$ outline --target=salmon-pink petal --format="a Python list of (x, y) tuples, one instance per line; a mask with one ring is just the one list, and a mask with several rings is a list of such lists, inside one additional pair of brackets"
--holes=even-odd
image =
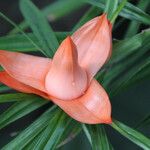
[(76, 31), (72, 36), (72, 38), (74, 42), (77, 47), (79, 62), (79, 64), (87, 70), (88, 74), (90, 79), (94, 78), (93, 77), (97, 72), (103, 65), (107, 60), (111, 53), (111, 45), (112, 41), (111, 32), (111, 28), (112, 28), (110, 23), (107, 19), (107, 18), (106, 14), (103, 14), (102, 16), (94, 18), (88, 22)]
[(39, 95), (45, 98), (47, 98), (46, 94), (43, 92), (34, 88), (24, 84), (13, 78), (5, 71), (1, 71), (0, 74), (0, 82), (8, 86), (9, 87), (21, 92), (27, 93), (31, 93)]
[(53, 102), (63, 109), (66, 113), (76, 120), (80, 121), (81, 122), (90, 124), (105, 123), (111, 123), (111, 105), (107, 94), (103, 88), (96, 80), (92, 80), (89, 87), (85, 93), (84, 95), (79, 98), (69, 101), (60, 100), (56, 98), (50, 96)]
[(51, 67), (46, 77), (45, 84), (46, 89), (50, 95), (52, 95), (55, 97), (60, 98), (58, 99), (68, 100), (76, 98), (82, 95), (87, 88), (87, 75), (84, 69), (81, 68), (78, 63), (78, 58), (76, 48), (70, 37), (67, 37), (62, 43), (54, 56), (53, 61), (52, 59)]
[(42, 91), (45, 91), (44, 83), (45, 77), (50, 67), (51, 61), (51, 59), (34, 56), (29, 55), (15, 52), (10, 52), (2, 50), (0, 50), (0, 65), (6, 70), (8, 74), (17, 80), (25, 84), (33, 87)]

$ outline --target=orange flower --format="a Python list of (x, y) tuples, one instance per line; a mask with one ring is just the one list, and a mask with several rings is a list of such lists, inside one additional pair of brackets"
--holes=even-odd
[(0, 81), (10, 87), (22, 92), (29, 93), (33, 93), (41, 96), (49, 100), (51, 100), (65, 111), (69, 115), (73, 118), (81, 122), (86, 123), (92, 124), (103, 123), (111, 123), (111, 105), (107, 94), (101, 85), (93, 78), (98, 71), (103, 65), (107, 61), (111, 54), (111, 25), (107, 19), (106, 14), (103, 14), (102, 16), (94, 18), (88, 22), (79, 29), (70, 37), (69, 36), (63, 41), (55, 54), (53, 59), (38, 57), (19, 53), (15, 52), (11, 52), (0, 50), (0, 64), (4, 69), (5, 71), (0, 72)]

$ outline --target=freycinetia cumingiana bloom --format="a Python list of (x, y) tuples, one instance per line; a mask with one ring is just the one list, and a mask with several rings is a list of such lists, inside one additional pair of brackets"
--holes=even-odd
[(54, 102), (57, 105), (73, 118), (81, 122), (90, 124), (105, 123), (111, 123), (111, 106), (108, 95), (104, 89), (94, 78), (94, 77), (99, 70), (109, 58), (111, 54), (111, 48), (112, 40), (111, 31), (112, 27), (110, 23), (107, 18), (106, 14), (104, 14), (91, 20), (85, 24), (75, 32), (72, 36), (68, 36), (60, 45), (53, 58), (52, 59), (34, 56), (15, 52), (11, 52), (0, 50), (0, 64), (5, 70), (0, 72), (0, 82), (10, 87), (22, 92), (29, 93), (34, 93)]

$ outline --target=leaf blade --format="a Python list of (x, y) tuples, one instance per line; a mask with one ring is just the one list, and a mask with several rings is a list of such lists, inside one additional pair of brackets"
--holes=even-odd
[(21, 0), (20, 3), (20, 8), (23, 15), (33, 31), (34, 35), (36, 36), (40, 43), (41, 49), (43, 49), (42, 51), (46, 56), (51, 57), (52, 57), (54, 53), (58, 47), (58, 42), (56, 37), (52, 29), (48, 23), (46, 19), (37, 7), (29, 0)]
[(138, 131), (134, 130), (126, 125), (116, 120), (113, 120), (113, 123), (110, 125), (121, 134), (136, 144), (142, 148), (146, 150), (149, 150), (150, 148), (150, 139), (149, 139), (140, 133)]
[(93, 150), (113, 150), (113, 148), (111, 144), (108, 140), (107, 136), (105, 132), (105, 130), (103, 126), (104, 125), (83, 125), (83, 129), (91, 145)]

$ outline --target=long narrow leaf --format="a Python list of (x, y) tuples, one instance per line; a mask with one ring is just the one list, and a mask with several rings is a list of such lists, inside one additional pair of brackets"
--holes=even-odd
[(0, 103), (11, 102), (22, 101), (23, 100), (34, 99), (35, 97), (39, 98), (37, 96), (29, 94), (19, 93), (14, 93), (12, 94), (1, 94), (0, 97)]
[(23, 97), (21, 101), (19, 102), (17, 102), (10, 107), (6, 110), (0, 115), (0, 129), (4, 128), (4, 127), (13, 122), (26, 115), (40, 107), (47, 103), (47, 101), (42, 99), (42, 98), (35, 96), (36, 97), (32, 97), (32, 99), (25, 99), (28, 97)]
[[(34, 51), (38, 51), (36, 47), (30, 42), (29, 43), (28, 39), (21, 34), (18, 34), (14, 35), (10, 35), (2, 37), (0, 37), (0, 49), (13, 51), (26, 52)], [(67, 32), (55, 32), (56, 35), (59, 42), (60, 42), (68, 35), (70, 34)], [(39, 44), (38, 40), (34, 34), (30, 33), (26, 34), (29, 35), (27, 36), (31, 38), (29, 39), (33, 39), (31, 40), (35, 42), (33, 43)]]
[(145, 30), (138, 34), (130, 38), (128, 38), (124, 40), (116, 42), (113, 46), (113, 53), (111, 59), (109, 63), (116, 63), (120, 61), (120, 60), (125, 58), (133, 53), (135, 53), (137, 50), (139, 48), (145, 45), (145, 44), (150, 42), (150, 29), (146, 29), (148, 30)]
[(28, 127), (23, 131), (14, 139), (9, 143), (2, 148), (2, 150), (10, 150), (10, 146), (13, 149), (22, 149), (33, 139), (43, 130), (44, 130), (46, 126), (47, 126), (49, 121), (54, 115), (57, 111), (57, 109), (55, 106), (53, 107), (47, 111), (42, 115), (34, 122)]
[[(105, 75), (103, 79), (103, 85), (111, 90), (115, 91), (115, 90), (118, 86), (115, 84), (119, 83), (115, 81), (117, 80), (118, 81), (119, 77), (121, 82), (125, 82), (127, 79), (129, 74), (129, 67), (131, 70), (131, 72), (137, 71), (138, 67), (140, 67), (140, 60), (136, 65), (132, 65), (133, 69), (131, 68), (131, 64), (134, 64), (139, 59), (148, 51), (149, 51), (150, 34), (149, 30), (147, 30), (127, 40), (115, 43), (113, 49), (114, 49), (112, 57), (106, 67), (106, 71)], [(126, 70), (128, 67), (128, 72), (126, 72), (126, 74), (122, 75)], [(115, 86), (111, 83), (114, 82)], [(126, 76), (126, 79), (123, 77)], [(128, 61), (126, 61), (127, 59), (128, 57)], [(141, 64), (142, 66), (143, 66), (143, 64)], [(141, 50), (142, 47), (142, 52)], [(127, 73), (128, 75), (126, 75)]]
[(108, 15), (108, 18), (111, 20), (113, 14), (116, 10), (118, 5), (118, 0), (112, 0), (114, 1), (110, 0), (106, 0), (106, 4), (105, 11)]
[(8, 90), (12, 90), (10, 88), (4, 85), (1, 85), (0, 88), (0, 93), (4, 93), (10, 91)]
[(92, 146), (92, 149), (95, 150), (113, 150), (113, 148), (109, 141), (108, 140), (107, 136), (105, 132), (105, 130), (103, 126), (104, 125), (83, 125), (83, 128), (87, 137), (89, 140)]
[[(129, 25), (125, 34), (125, 38), (130, 37), (131, 37), (137, 33), (140, 26), (140, 23), (136, 21), (131, 21)], [(144, 11), (147, 9), (150, 3), (150, 1), (146, 0), (140, 0), (137, 5), (137, 7)]]
[[(60, 140), (53, 141), (57, 147), (58, 148), (64, 145), (70, 141), (81, 131), (81, 127), (79, 123), (78, 123), (73, 120), (72, 119), (68, 126), (64, 126), (63, 128), (65, 129), (59, 136), (59, 138)], [(50, 140), (48, 135), (50, 135), (51, 136), (53, 132), (50, 133), (51, 129), (51, 127), (50, 129), (47, 133), (48, 128), (49, 129), (48, 125), (44, 130), (35, 137), (31, 142), (26, 145), (24, 149), (26, 150), (30, 150), (37, 149), (41, 147), (39, 143), (40, 142), (41, 144), (43, 139), (43, 142), (48, 140)], [(56, 120), (54, 119), (52, 120), (50, 120), (49, 125), (50, 126), (52, 124), (53, 127), (53, 123), (55, 123), (54, 121)], [(58, 128), (57, 126), (56, 130)]]
[(52, 150), (56, 148), (57, 144), (58, 143), (61, 136), (65, 129), (66, 128), (67, 128), (71, 120), (71, 118), (68, 118), (66, 114), (61, 111), (58, 111), (54, 118), (51, 120), (50, 121), (46, 129), (43, 133), (37, 144), (37, 146), (36, 144), (34, 148), (35, 150), (39, 150), (43, 149), (46, 150), (50, 149)]
[(25, 38), (26, 36), (26, 40), (27, 38), (28, 40), (31, 44), (35, 46), (35, 48), (38, 48), (36, 49), (41, 50), (39, 46), (35, 43), (34, 44), (34, 40), (33, 42), (31, 38), (30, 40), (30, 38), (20, 27), (19, 28), (17, 24), (10, 19), (4, 14), (1, 12), (0, 13), (0, 17), (2, 18), (9, 23), (14, 27), (18, 29), (18, 31), (22, 33)]
[(127, 138), (139, 146), (145, 150), (149, 150), (150, 148), (150, 139), (144, 136), (144, 135), (137, 131), (118, 121), (114, 120), (112, 124), (111, 125), (114, 129)]
[(33, 32), (37, 38), (39, 40), (42, 51), (46, 56), (51, 57), (52, 57), (54, 53), (58, 47), (58, 42), (56, 37), (52, 29), (48, 23), (48, 22), (44, 16), (36, 6), (29, 0), (21, 0), (20, 3), (20, 7), (23, 15), (27, 21), (27, 22), (30, 26), (33, 31)]
[(150, 114), (146, 115), (146, 117), (143, 117), (145, 118), (141, 120), (136, 126), (136, 128), (145, 128), (145, 127), (150, 125)]
[[(81, 2), (85, 0), (81, 0), (78, 4), (76, 1), (77, 0), (58, 0), (56, 1), (51, 4), (47, 6), (41, 10), (44, 16), (45, 16), (46, 18), (47, 16), (50, 21), (54, 21), (62, 17), (67, 15), (68, 14), (69, 14), (75, 10), (80, 8), (85, 4)], [(29, 27), (28, 26), (28, 25), (26, 21), (21, 22), (18, 26), (23, 30), (24, 30)], [(19, 32), (20, 31), (16, 28), (15, 28), (9, 32), (11, 33), (9, 34), (14, 34)]]
[[(149, 15), (140, 9), (128, 2), (124, 8), (122, 10), (119, 15), (125, 18), (132, 20), (136, 20), (145, 24), (148, 24), (149, 26), (150, 22), (150, 15)], [(105, 8), (105, 4), (104, 6), (105, 1), (103, 0), (102, 1), (96, 0), (87, 0), (88, 3), (98, 7), (101, 7), (99, 8), (104, 10)]]

